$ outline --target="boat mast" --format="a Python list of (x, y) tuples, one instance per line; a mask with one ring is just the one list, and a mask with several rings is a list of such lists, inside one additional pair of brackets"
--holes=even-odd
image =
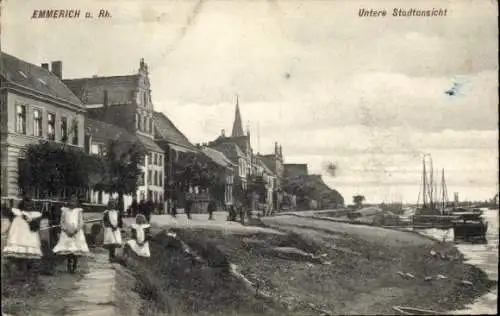
[(442, 169), (442, 201), (443, 209), (447, 206), (448, 202), (447, 188), (446, 185), (444, 173), (444, 169)]
[(432, 158), (433, 157), (429, 156), (430, 164), (430, 171), (429, 190), (429, 199), (430, 209), (433, 209), (434, 207), (434, 188), (433, 169), (433, 163)]
[(427, 195), (426, 188), (426, 174), (425, 159), (425, 155), (423, 158), (423, 189), (422, 193), (423, 199), (423, 205), (422, 205), (425, 210), (426, 206), (426, 193)]

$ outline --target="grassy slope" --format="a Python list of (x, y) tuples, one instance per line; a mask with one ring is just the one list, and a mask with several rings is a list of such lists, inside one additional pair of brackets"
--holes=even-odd
[[(298, 234), (280, 235), (260, 234), (244, 236), (206, 230), (185, 230), (178, 232), (182, 239), (198, 252), (202, 257), (209, 259), (207, 265), (196, 265), (176, 250), (167, 246), (168, 242), (162, 234), (152, 244), (153, 259), (144, 263), (140, 276), (143, 281), (140, 289), (145, 297), (157, 302), (174, 315), (198, 314), (203, 315), (251, 315), (255, 314), (276, 315), (318, 315), (317, 309), (328, 310), (336, 314), (355, 313), (393, 313), (392, 305), (404, 305), (441, 311), (458, 308), (483, 293), (492, 285), (483, 272), (458, 260), (448, 261), (434, 258), (429, 255), (430, 249), (456, 252), (452, 245), (438, 244), (427, 246), (398, 248), (386, 247), (343, 234), (328, 236), (309, 230), (307, 239)], [(227, 274), (228, 261), (239, 266), (244, 275), (274, 297), (274, 303), (265, 302), (246, 290), (239, 281)], [(287, 247), (291, 246), (307, 251), (325, 255), (330, 265), (305, 262), (300, 258), (284, 259), (269, 249), (273, 247)], [(435, 281), (423, 281), (424, 276), (445, 274), (450, 279)], [(417, 279), (404, 279), (396, 273), (400, 271), (413, 273)], [(473, 286), (465, 286), (459, 283), (464, 279), (473, 282)]]

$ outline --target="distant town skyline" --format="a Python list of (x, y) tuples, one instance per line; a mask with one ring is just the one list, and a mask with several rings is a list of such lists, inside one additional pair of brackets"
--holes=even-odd
[[(491, 199), (498, 191), (498, 36), (496, 3), (488, 0), (443, 2), (439, 1), (413, 1), (412, 6), (419, 8), (447, 7), (447, 17), (359, 18), (359, 8), (370, 8), (373, 1), (180, 1), (73, 1), (70, 6), (83, 10), (98, 10), (104, 6), (113, 16), (108, 19), (87, 21), (83, 19), (30, 20), (33, 10), (40, 9), (40, 1), (29, 0), (21, 2), (3, 1), (1, 50), (35, 64), (57, 60), (63, 61), (63, 78), (70, 78), (130, 74), (136, 72), (142, 57), (148, 63), (155, 109), (168, 115), (180, 130), (194, 143), (212, 141), (223, 129), (230, 134), (237, 94), (244, 128), (249, 121), (254, 152), (272, 153), (275, 140), (282, 144), (285, 163), (308, 163), (310, 173), (322, 174), (325, 182), (344, 196), (346, 203), (350, 203), (354, 194), (363, 194), (369, 203), (396, 200), (416, 202), (420, 187), (422, 154), (431, 153), (436, 171), (445, 170), (449, 196), (458, 191), (461, 199), (476, 200)], [(403, 7), (406, 1), (378, 1), (378, 7)], [(68, 3), (61, 0), (44, 1), (46, 8), (68, 7)], [(456, 81), (462, 85), (456, 96), (445, 94)], [(329, 175), (324, 166), (332, 162), (338, 167), (334, 176)]]

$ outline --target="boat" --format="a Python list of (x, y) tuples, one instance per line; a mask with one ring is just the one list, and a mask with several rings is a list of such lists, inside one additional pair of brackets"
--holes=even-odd
[[(440, 203), (436, 201), (437, 186), (434, 180), (433, 175), (432, 157), (426, 153), (423, 158), (422, 189), (419, 194), (418, 202), (420, 202), (420, 196), (422, 196), (422, 203), (421, 207), (417, 207), (415, 214), (412, 219), (414, 228), (431, 228), (448, 229), (452, 227), (453, 216), (447, 212), (448, 199), (444, 174), (444, 169), (442, 172), (442, 183), (441, 185), (442, 195)], [(428, 157), (430, 161), (430, 165), (431, 169), (428, 177), (426, 167), (426, 157)]]
[(393, 310), (397, 312), (399, 316), (400, 315), (443, 315), (444, 313), (431, 310), (422, 309), (409, 307), (399, 306), (393, 306)]
[(483, 219), (480, 212), (470, 212), (456, 213), (457, 218), (453, 222), (454, 239), (466, 239), (464, 240), (477, 239), (486, 240), (486, 235), (488, 227), (488, 223)]

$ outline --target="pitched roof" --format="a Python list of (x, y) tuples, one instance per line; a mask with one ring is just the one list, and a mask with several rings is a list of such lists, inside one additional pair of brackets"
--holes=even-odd
[(244, 155), (242, 151), (237, 144), (233, 143), (221, 143), (223, 144), (218, 144), (211, 147), (221, 152), (227, 157), (233, 160), (235, 160), (239, 158), (240, 157), (244, 157)]
[(163, 153), (164, 153), (164, 150), (159, 147), (154, 140), (148, 137), (144, 136), (140, 134), (136, 134), (137, 137), (142, 144), (148, 149), (152, 151)]
[(156, 135), (160, 138), (170, 143), (186, 147), (190, 149), (195, 149), (195, 147), (187, 138), (173, 123), (166, 115), (160, 112), (154, 112), (154, 125), (157, 132)]
[(263, 164), (269, 169), (270, 169), (273, 174), (276, 174), (276, 169), (275, 156), (273, 155), (261, 155), (260, 158)]
[(137, 142), (138, 138), (124, 129), (118, 126), (108, 123), (96, 120), (88, 119), (88, 117), (85, 121), (85, 133), (93, 138), (100, 140), (115, 140)]
[(248, 152), (246, 151), (251, 151), (251, 147), (249, 137), (248, 135), (242, 135), (244, 136), (230, 137), (220, 136), (212, 142), (216, 145), (226, 143), (233, 143), (237, 145), (242, 151), (244, 153)]
[(212, 160), (219, 165), (226, 168), (231, 168), (235, 166), (236, 165), (221, 152), (215, 149), (207, 147), (202, 147), (201, 151)]
[(263, 162), (265, 161), (259, 160), (258, 161), (258, 162), (262, 167), (264, 170), (264, 172), (270, 175), (275, 175), (275, 173)]
[(0, 75), (5, 78), (5, 80), (36, 91), (42, 94), (61, 99), (75, 105), (83, 108), (82, 103), (62, 81), (55, 75), (51, 72), (43, 68), (27, 62), (6, 53), (0, 51), (1, 60)]
[(308, 175), (308, 165), (306, 164), (284, 164), (284, 167), (285, 173), (287, 177), (306, 176)]
[(73, 93), (85, 104), (91, 105), (94, 104), (103, 104), (105, 99), (105, 91), (107, 91), (107, 101), (108, 105), (128, 104), (132, 102), (134, 93), (138, 86), (139, 75), (135, 74), (133, 75), (100, 77), (69, 79), (65, 79), (64, 82)]

